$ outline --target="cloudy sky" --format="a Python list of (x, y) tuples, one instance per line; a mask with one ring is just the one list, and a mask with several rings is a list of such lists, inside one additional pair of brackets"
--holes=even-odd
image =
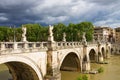
[(47, 24), (46, 25), (52, 24), (50, 25), (57, 23), (61, 23), (59, 22), (66, 24), (66, 25), (70, 23), (78, 23), (84, 21), (88, 21), (93, 22), (94, 25), (99, 26), (105, 26), (116, 27), (120, 26), (120, 0), (0, 0), (0, 26), (3, 25), (8, 25), (8, 26), (12, 25), (16, 25), (18, 26), (22, 24), (31, 23), (38, 23), (43, 25)]

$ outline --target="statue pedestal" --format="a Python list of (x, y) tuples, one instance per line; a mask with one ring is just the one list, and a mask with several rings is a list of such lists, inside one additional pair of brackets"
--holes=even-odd
[(53, 42), (54, 42), (54, 37), (53, 36), (49, 36), (48, 39), (48, 41)]
[(48, 44), (47, 48), (48, 46), (48, 50), (55, 50), (56, 48), (56, 42), (53, 42), (49, 41)]
[(18, 45), (15, 41), (14, 44), (14, 49), (17, 49), (18, 46), (16, 45)]
[(22, 42), (27, 42), (27, 40), (25, 36), (23, 39), (22, 37)]

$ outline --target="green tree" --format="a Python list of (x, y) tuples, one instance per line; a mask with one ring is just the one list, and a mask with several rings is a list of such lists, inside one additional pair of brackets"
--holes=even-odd
[(83, 32), (86, 32), (86, 37), (87, 41), (91, 41), (93, 37), (94, 27), (92, 23), (90, 22), (82, 22), (78, 24), (77, 23), (77, 28), (81, 34), (82, 37)]
[(1, 30), (0, 32), (0, 41), (3, 41), (4, 39), (4, 34)]
[(1, 36), (0, 37), (1, 37), (0, 40), (3, 41), (9, 41), (11, 39), (9, 38), (13, 35), (11, 35), (12, 33), (11, 29), (10, 28), (5, 26), (1, 26), (0, 29)]
[(62, 41), (63, 37), (63, 33), (65, 32), (66, 26), (64, 24), (60, 23), (59, 23), (55, 25), (54, 24), (53, 34), (54, 32), (54, 37), (55, 41)]
[(22, 35), (22, 31), (21, 27), (17, 28), (16, 27), (15, 33), (16, 41), (21, 41)]
[(40, 32), (40, 41), (47, 41), (48, 39), (48, 27), (41, 27)]
[[(83, 32), (86, 32), (86, 35), (87, 41), (91, 41), (93, 36), (93, 32), (94, 28), (92, 23), (90, 22), (82, 22), (78, 24), (75, 24), (71, 23), (67, 26), (62, 23), (55, 24), (54, 26), (53, 33), (55, 41), (62, 41), (63, 37), (63, 34), (65, 31), (66, 35), (66, 40), (69, 41), (81, 41)], [(27, 33), (26, 34), (27, 40), (32, 42), (41, 41), (47, 41), (48, 39), (48, 25), (47, 27), (39, 25), (40, 24), (24, 24), (23, 27), (24, 25), (27, 29)], [(21, 41), (22, 33), (23, 33), (21, 29), (21, 27), (15, 28), (11, 27), (1, 26), (0, 29), (0, 41), (14, 41), (14, 34), (16, 37), (16, 41)], [(15, 34), (14, 32), (15, 30)]]
[(66, 33), (67, 37), (66, 36), (67, 41), (75, 41), (74, 38), (75, 40), (76, 30), (75, 29), (76, 25), (72, 23), (70, 23), (66, 29)]
[(27, 29), (27, 33), (26, 34), (28, 42), (29, 41), (33, 42), (36, 41), (34, 42), (39, 41), (40, 41), (40, 29), (42, 27), (38, 24), (26, 24), (22, 26), (25, 26)]

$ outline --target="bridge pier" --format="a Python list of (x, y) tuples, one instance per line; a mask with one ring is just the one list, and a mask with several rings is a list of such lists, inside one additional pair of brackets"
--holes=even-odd
[(85, 70), (85, 72), (90, 71), (90, 61), (87, 61), (83, 62), (83, 69), (82, 67), (84, 73)]
[[(88, 53), (87, 48), (87, 43), (86, 39), (83, 39), (83, 55), (85, 55), (83, 59), (83, 71), (87, 72), (90, 71), (90, 59), (88, 54), (86, 53)], [(84, 34), (84, 36), (85, 36), (85, 35)]]
[(99, 53), (98, 51), (98, 63), (99, 63), (104, 61), (103, 56), (100, 51)]
[(108, 48), (108, 43), (106, 43), (106, 58), (110, 58), (111, 52), (111, 50), (109, 46)]
[(53, 26), (49, 25), (49, 33), (48, 40), (48, 44), (47, 49), (48, 47), (47, 56), (47, 73), (45, 77), (46, 80), (61, 80), (61, 78), (60, 71), (58, 67), (57, 56), (56, 46), (57, 46), (55, 41), (54, 40), (53, 32), (52, 29), (53, 31)]
[(101, 44), (98, 40), (98, 63), (100, 63), (104, 61), (102, 52), (101, 51)]
[(58, 67), (58, 62), (57, 55), (56, 46), (56, 42), (53, 42), (49, 41), (48, 44), (47, 58), (47, 73), (45, 77), (45, 80), (61, 80), (61, 75), (60, 71)]

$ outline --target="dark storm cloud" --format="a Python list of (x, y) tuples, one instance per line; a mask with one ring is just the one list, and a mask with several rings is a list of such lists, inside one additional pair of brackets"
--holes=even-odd
[[(27, 0), (29, 1), (25, 0), (1, 0), (0, 5), (0, 13), (4, 14), (2, 15), (0, 15), (0, 21), (2, 25), (5, 24), (6, 25), (7, 24), (11, 24), (11, 25), (15, 24), (19, 25), (19, 24), (32, 22), (34, 22), (30, 20), (36, 20), (34, 19), (38, 17), (36, 17), (32, 14), (31, 14), (26, 11), (38, 4), (37, 2), (36, 4), (36, 0)], [(5, 20), (6, 18), (6, 22)]]
[(90, 21), (94, 23), (96, 25), (104, 25), (115, 26), (120, 25), (119, 20), (120, 22), (120, 17), (119, 19), (120, 13), (119, 0), (1, 0), (0, 3), (0, 25), (19, 25), (27, 23), (32, 23), (47, 24), (49, 24), (47, 25), (61, 22), (67, 24), (71, 22), (76, 23), (78, 23), (82, 21)]

